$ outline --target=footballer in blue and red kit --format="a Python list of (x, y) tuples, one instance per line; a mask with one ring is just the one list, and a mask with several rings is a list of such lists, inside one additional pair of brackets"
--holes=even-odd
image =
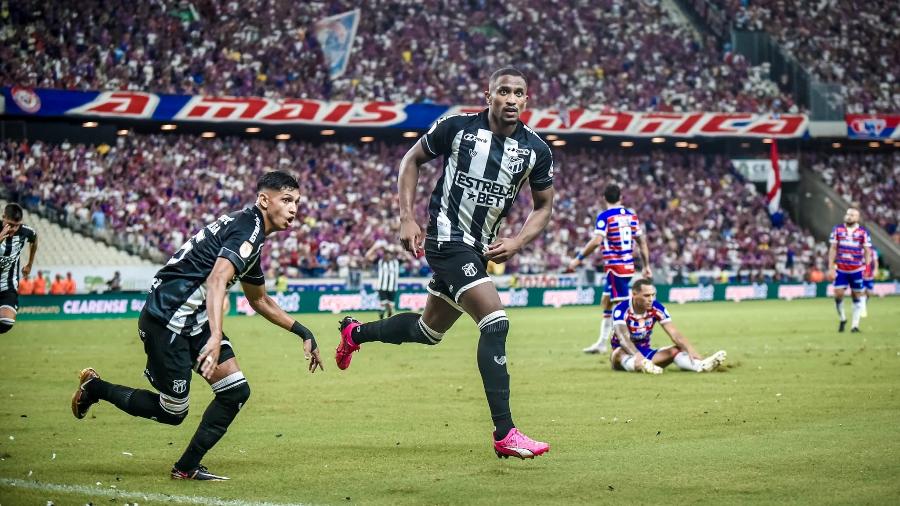
[(856, 208), (850, 207), (846, 212), (843, 223), (836, 225), (832, 230), (829, 241), (828, 263), (829, 269), (833, 276), (834, 297), (836, 307), (840, 320), (838, 332), (843, 332), (846, 324), (846, 318), (843, 307), (843, 296), (846, 288), (850, 288), (853, 300), (853, 306), (851, 332), (859, 332), (859, 322), (863, 309), (861, 298), (864, 288), (863, 275), (867, 265), (871, 260), (871, 239), (867, 230), (859, 224), (860, 214)]
[(629, 284), (635, 272), (633, 249), (635, 240), (642, 237), (642, 233), (639, 220), (633, 210), (620, 206), (613, 206), (598, 214), (595, 223), (595, 234), (603, 238), (602, 256), (606, 275), (606, 286), (605, 291), (613, 302), (627, 300), (629, 292)]
[[(654, 326), (658, 323), (667, 323), (671, 321), (671, 317), (662, 303), (654, 300), (651, 307), (642, 313), (638, 313), (633, 306), (631, 299), (619, 303), (613, 310), (613, 325), (624, 325), (635, 347), (646, 359), (652, 359), (658, 350), (651, 348), (651, 337)], [(614, 350), (622, 346), (617, 335), (612, 336), (611, 345)]]
[(636, 241), (643, 266), (643, 276), (648, 279), (652, 276), (649, 264), (649, 250), (641, 229), (640, 221), (634, 211), (621, 205), (621, 188), (615, 184), (608, 184), (604, 191), (606, 210), (598, 214), (595, 223), (594, 236), (569, 264), (569, 270), (573, 270), (581, 264), (584, 258), (592, 253), (596, 248), (601, 247), (606, 278), (605, 290), (600, 302), (604, 312), (599, 336), (596, 343), (582, 350), (586, 353), (602, 353), (606, 351), (606, 345), (613, 330), (611, 315), (614, 303), (627, 299), (629, 292), (629, 285), (635, 272), (634, 253)]
[[(673, 363), (680, 369), (697, 372), (710, 372), (720, 366), (725, 360), (727, 355), (725, 351), (721, 350), (705, 358), (698, 354), (688, 339), (680, 333), (671, 321), (671, 317), (664, 306), (656, 298), (656, 289), (649, 279), (643, 278), (636, 281), (632, 287), (631, 297), (615, 306), (612, 317), (615, 331), (611, 341), (612, 349), (610, 364), (614, 370), (620, 370), (653, 374), (661, 374), (664, 368)], [(656, 349), (651, 347), (651, 338), (654, 327), (658, 322), (675, 345)]]

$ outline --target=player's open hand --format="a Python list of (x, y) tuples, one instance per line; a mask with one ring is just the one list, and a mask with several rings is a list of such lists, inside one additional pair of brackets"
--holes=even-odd
[(218, 365), (218, 361), (220, 352), (221, 339), (210, 337), (202, 349), (197, 359), (200, 373), (202, 377), (208, 380), (211, 379)]
[(582, 261), (577, 258), (573, 258), (569, 263), (567, 269), (565, 271), (570, 273), (575, 271), (575, 269), (579, 267), (581, 265)]
[(419, 258), (422, 253), (422, 240), (423, 238), (422, 231), (418, 224), (412, 219), (408, 220), (401, 220), (400, 235), (400, 241), (403, 249)]
[(11, 234), (12, 228), (9, 224), (5, 224), (0, 231), (0, 240), (4, 240), (10, 236)]
[(509, 238), (501, 238), (494, 241), (488, 248), (488, 250), (485, 255), (487, 259), (492, 261), (498, 264), (506, 262), (518, 253), (522, 246), (520, 242), (515, 239)]
[(323, 363), (321, 361), (318, 346), (314, 349), (312, 348), (314, 340), (311, 339), (303, 341), (304, 354), (307, 361), (309, 362), (308, 367), (309, 372), (314, 373), (317, 368), (324, 371)]

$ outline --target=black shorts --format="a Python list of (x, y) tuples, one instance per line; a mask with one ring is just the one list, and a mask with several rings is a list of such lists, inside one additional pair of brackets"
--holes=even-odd
[(459, 298), (468, 289), (491, 280), (486, 271), (487, 259), (472, 247), (462, 242), (440, 242), (426, 239), (425, 246), (425, 256), (430, 267), (434, 272), (433, 276), (427, 287), (429, 293), (443, 298), (459, 309)]
[(0, 307), (6, 306), (11, 307), (14, 311), (18, 311), (18, 292), (15, 290), (5, 290), (0, 293)]
[[(196, 362), (201, 350), (210, 336), (209, 326), (205, 326), (203, 331), (194, 336), (183, 336), (171, 331), (161, 322), (143, 310), (139, 319), (139, 335), (144, 344), (147, 359), (145, 375), (156, 390), (166, 396), (178, 399), (188, 399), (192, 370), (197, 370)], [(230, 341), (223, 335), (218, 362), (220, 364), (235, 357)]]
[(384, 302), (394, 302), (396, 295), (396, 291), (378, 290), (379, 301)]

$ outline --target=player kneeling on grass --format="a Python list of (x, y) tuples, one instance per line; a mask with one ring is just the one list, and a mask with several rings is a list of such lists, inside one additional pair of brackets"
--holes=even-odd
[[(664, 368), (674, 362), (680, 369), (698, 372), (708, 372), (714, 370), (722, 364), (726, 357), (726, 351), (719, 351), (704, 359), (694, 349), (690, 342), (675, 327), (665, 307), (656, 300), (656, 290), (651, 281), (647, 279), (640, 279), (633, 284), (631, 298), (618, 304), (613, 311), (614, 336), (611, 342), (613, 350), (610, 359), (612, 369), (653, 374), (661, 374)], [(652, 331), (657, 321), (676, 345), (657, 349), (651, 348), (650, 344)]]
[(266, 292), (260, 257), (265, 237), (271, 233), (288, 229), (296, 216), (300, 188), (295, 178), (283, 172), (269, 172), (258, 179), (256, 204), (221, 217), (201, 230), (184, 244), (156, 275), (138, 322), (138, 332), (148, 358), (145, 373), (156, 392), (118, 385), (102, 380), (93, 368), (81, 370), (78, 387), (72, 398), (72, 411), (76, 418), (83, 419), (94, 402), (105, 400), (128, 414), (170, 425), (180, 425), (188, 413), (191, 370), (198, 372), (211, 386), (214, 396), (186, 450), (170, 471), (172, 479), (225, 480), (229, 478), (211, 473), (199, 462), (222, 437), (250, 396), (249, 385), (237, 363), (231, 342), (222, 330), (224, 301), (229, 287), (239, 280), (252, 307), (272, 323), (300, 336), (311, 373), (322, 366), (312, 332), (284, 312)]

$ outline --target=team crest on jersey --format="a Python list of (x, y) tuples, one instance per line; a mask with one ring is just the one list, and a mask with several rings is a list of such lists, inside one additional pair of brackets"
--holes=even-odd
[(477, 270), (475, 267), (473, 261), (462, 266), (462, 270), (465, 276), (469, 277), (473, 277), (477, 274)]
[(252, 244), (246, 240), (239, 248), (239, 253), (242, 258), (249, 258), (252, 252), (253, 248)]
[(507, 168), (511, 173), (516, 174), (521, 172), (524, 168), (524, 159), (516, 157), (508, 159)]
[(172, 388), (174, 393), (182, 393), (186, 391), (187, 387), (187, 380), (173, 380), (173, 384)]

